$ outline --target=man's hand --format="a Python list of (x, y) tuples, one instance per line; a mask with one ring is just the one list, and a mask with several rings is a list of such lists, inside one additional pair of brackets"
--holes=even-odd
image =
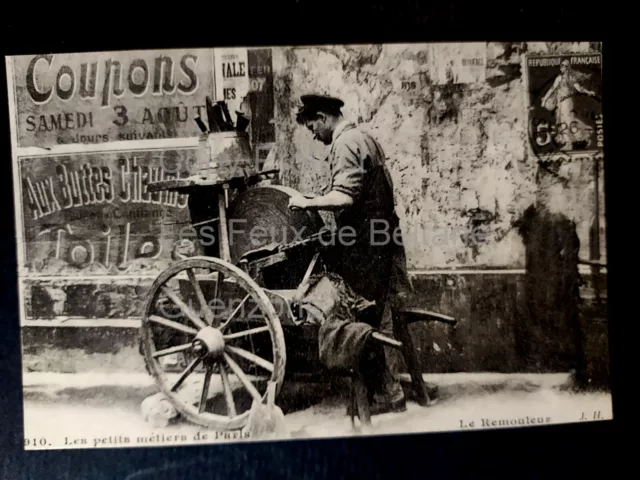
[(305, 197), (301, 194), (293, 195), (289, 202), (289, 208), (294, 209), (327, 210), (339, 210), (351, 206), (354, 201), (352, 197), (339, 191), (332, 191), (325, 195), (317, 197)]
[(309, 205), (309, 199), (301, 195), (295, 195), (290, 198), (289, 203), (289, 208), (294, 210), (301, 209), (307, 209)]

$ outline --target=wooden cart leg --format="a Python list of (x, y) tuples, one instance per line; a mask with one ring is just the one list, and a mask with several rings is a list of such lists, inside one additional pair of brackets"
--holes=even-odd
[(349, 380), (350, 390), (350, 399), (349, 397), (350, 406), (349, 410), (352, 427), (355, 428), (355, 417), (357, 413), (356, 389), (355, 385), (354, 376), (356, 374), (352, 374)]
[(219, 235), (220, 255), (222, 260), (230, 262), (230, 248), (227, 222), (226, 209), (225, 193), (219, 193), (218, 196), (219, 220)]
[(371, 426), (371, 411), (367, 393), (367, 389), (362, 376), (361, 372), (356, 372), (352, 378), (352, 389), (354, 390), (355, 400), (357, 407), (357, 412), (362, 426), (367, 427)]
[(419, 359), (415, 350), (404, 315), (398, 312), (393, 312), (393, 316), (392, 320), (394, 337), (402, 343), (401, 349), (406, 365), (411, 377), (412, 383), (419, 405), (424, 406), (428, 406), (430, 401), (422, 374)]

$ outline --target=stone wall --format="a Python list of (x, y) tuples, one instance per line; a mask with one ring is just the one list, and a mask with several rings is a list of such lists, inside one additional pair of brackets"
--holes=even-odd
[[(487, 48), (486, 80), (474, 83), (445, 85), (435, 81), (434, 47), (423, 44), (360, 45), (275, 48), (274, 54), (277, 142), (276, 161), (282, 172), (282, 182), (308, 193), (319, 193), (327, 181), (326, 147), (313, 140), (310, 133), (296, 125), (294, 114), (300, 95), (311, 92), (322, 92), (341, 97), (345, 102), (344, 111), (347, 117), (357, 121), (380, 141), (386, 153), (395, 188), (397, 209), (405, 236), (409, 267), (413, 269), (428, 269), (457, 266), (524, 268), (524, 247), (514, 225), (528, 207), (538, 201), (547, 202), (546, 186), (541, 183), (538, 162), (528, 149), (526, 96), (521, 55), (526, 52), (549, 53), (598, 51), (599, 45), (586, 43), (561, 44), (533, 43), (526, 44), (488, 43)], [(581, 242), (581, 257), (588, 258), (589, 236), (594, 210), (592, 162), (576, 161), (563, 165), (561, 174), (568, 178), (556, 197), (563, 200), (562, 205), (553, 204), (575, 220)]]
[[(589, 259), (598, 243), (602, 261), (606, 262), (604, 204), (604, 162), (599, 160), (599, 232), (595, 227), (595, 160), (586, 158), (566, 158), (550, 163), (536, 157), (529, 146), (527, 92), (523, 69), (523, 54), (584, 53), (601, 51), (598, 43), (487, 43), (486, 78), (476, 82), (443, 84), (438, 78), (437, 46), (398, 44), (274, 48), (277, 148), (275, 157), (283, 183), (307, 193), (319, 194), (328, 181), (327, 149), (294, 122), (300, 94), (316, 92), (337, 96), (345, 101), (344, 113), (374, 135), (384, 148), (394, 184), (397, 210), (404, 233), (409, 268), (415, 272), (419, 306), (454, 315), (460, 322), (456, 330), (437, 324), (415, 324), (411, 328), (426, 371), (490, 370), (495, 371), (565, 371), (576, 366), (580, 350), (592, 382), (604, 385), (608, 377), (606, 308), (590, 309), (591, 298), (574, 298), (566, 280), (576, 278), (574, 265), (563, 265), (562, 233), (567, 227), (577, 235), (579, 259)], [(497, 275), (487, 272), (469, 276), (441, 275), (432, 270), (457, 268), (473, 269), (526, 269), (527, 274)], [(583, 265), (581, 295), (592, 286), (591, 272)], [(535, 251), (552, 250), (536, 265)], [(576, 322), (581, 324), (583, 340), (576, 340)], [(453, 54), (461, 46), (447, 45)], [(546, 290), (555, 300), (544, 300)], [(579, 308), (582, 313), (577, 320), (573, 313)], [(546, 268), (552, 277), (543, 279)], [(533, 229), (523, 236), (528, 224)]]
[[(600, 245), (601, 260), (606, 262), (604, 214), (600, 215), (600, 232), (594, 232), (595, 190), (594, 162), (576, 158), (541, 164), (528, 148), (526, 90), (521, 64), (523, 52), (545, 53), (598, 51), (598, 44), (488, 43), (486, 79), (477, 82), (445, 85), (438, 81), (433, 48), (423, 45), (368, 45), (273, 48), (276, 141), (275, 162), (281, 173), (280, 182), (308, 193), (320, 193), (328, 180), (328, 166), (323, 160), (327, 150), (294, 122), (299, 95), (315, 91), (343, 97), (346, 115), (371, 131), (384, 147), (395, 188), (397, 210), (403, 228), (409, 266), (414, 272), (462, 267), (468, 272), (416, 274), (417, 306), (456, 316), (460, 323), (454, 328), (435, 323), (410, 325), (426, 372), (480, 371), (566, 371), (574, 366), (572, 341), (566, 324), (574, 320), (570, 313), (557, 316), (558, 298), (535, 307), (547, 323), (531, 316), (530, 301), (532, 276), (546, 283), (544, 264), (531, 273), (532, 253), (545, 243), (548, 231), (573, 223), (579, 242), (579, 258), (588, 259), (595, 242)], [(114, 332), (106, 344), (98, 333), (62, 328), (56, 333), (26, 329), (24, 336), (26, 368), (37, 370), (46, 365), (59, 365), (57, 345), (84, 346), (81, 358), (91, 355), (101, 364), (103, 349), (117, 353), (129, 369), (143, 369), (135, 330)], [(588, 269), (582, 271), (586, 285), (581, 286), (582, 308), (583, 346), (591, 378), (605, 386), (608, 378), (607, 309), (590, 307), (592, 285)], [(603, 177), (604, 163), (599, 162), (600, 212), (604, 211)], [(499, 268), (522, 269), (527, 271), (495, 273)], [(531, 230), (527, 236), (521, 233), (528, 225)], [(469, 232), (481, 233), (469, 239)]]

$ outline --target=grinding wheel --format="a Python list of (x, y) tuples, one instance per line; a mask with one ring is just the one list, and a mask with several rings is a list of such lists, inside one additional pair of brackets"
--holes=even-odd
[[(250, 189), (240, 194), (229, 207), (227, 214), (228, 218), (231, 261), (236, 264), (246, 252), (275, 242), (283, 245), (300, 240), (318, 232), (324, 224), (319, 214), (311, 211), (291, 210), (288, 205), (291, 197), (300, 193), (288, 187), (270, 185)], [(264, 271), (260, 282), (264, 288), (275, 289), (296, 289), (301, 282), (314, 253), (313, 249), (306, 249), (298, 255), (283, 263), (275, 265)]]

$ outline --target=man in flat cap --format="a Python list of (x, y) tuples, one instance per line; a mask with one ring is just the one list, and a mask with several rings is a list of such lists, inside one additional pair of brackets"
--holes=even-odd
[[(340, 99), (318, 95), (306, 95), (301, 98), (303, 104), (296, 116), (298, 124), (306, 126), (317, 140), (330, 147), (328, 158), (331, 172), (331, 179), (327, 194), (313, 198), (297, 196), (290, 200), (290, 208), (334, 211), (337, 230), (348, 228), (356, 236), (344, 236), (348, 241), (337, 241), (326, 261), (329, 271), (339, 275), (355, 293), (376, 305), (369, 312), (366, 323), (378, 329), (384, 314), (390, 313), (389, 304), (412, 290), (406, 270), (406, 262), (402, 242), (398, 242), (399, 222), (394, 209), (394, 196), (391, 178), (384, 164), (385, 156), (380, 144), (371, 136), (343, 117), (341, 109), (344, 104)], [(406, 410), (405, 398), (401, 386), (392, 376), (387, 365), (383, 348), (376, 342), (368, 342), (361, 370), (368, 388), (372, 414)], [(340, 349), (330, 347), (338, 356), (343, 349), (351, 349), (351, 345), (339, 345)], [(335, 339), (341, 335), (327, 333), (324, 338)], [(383, 234), (373, 235), (375, 231), (387, 231), (389, 236)], [(344, 340), (355, 337), (351, 334), (343, 334)], [(323, 350), (321, 334), (321, 357)]]

